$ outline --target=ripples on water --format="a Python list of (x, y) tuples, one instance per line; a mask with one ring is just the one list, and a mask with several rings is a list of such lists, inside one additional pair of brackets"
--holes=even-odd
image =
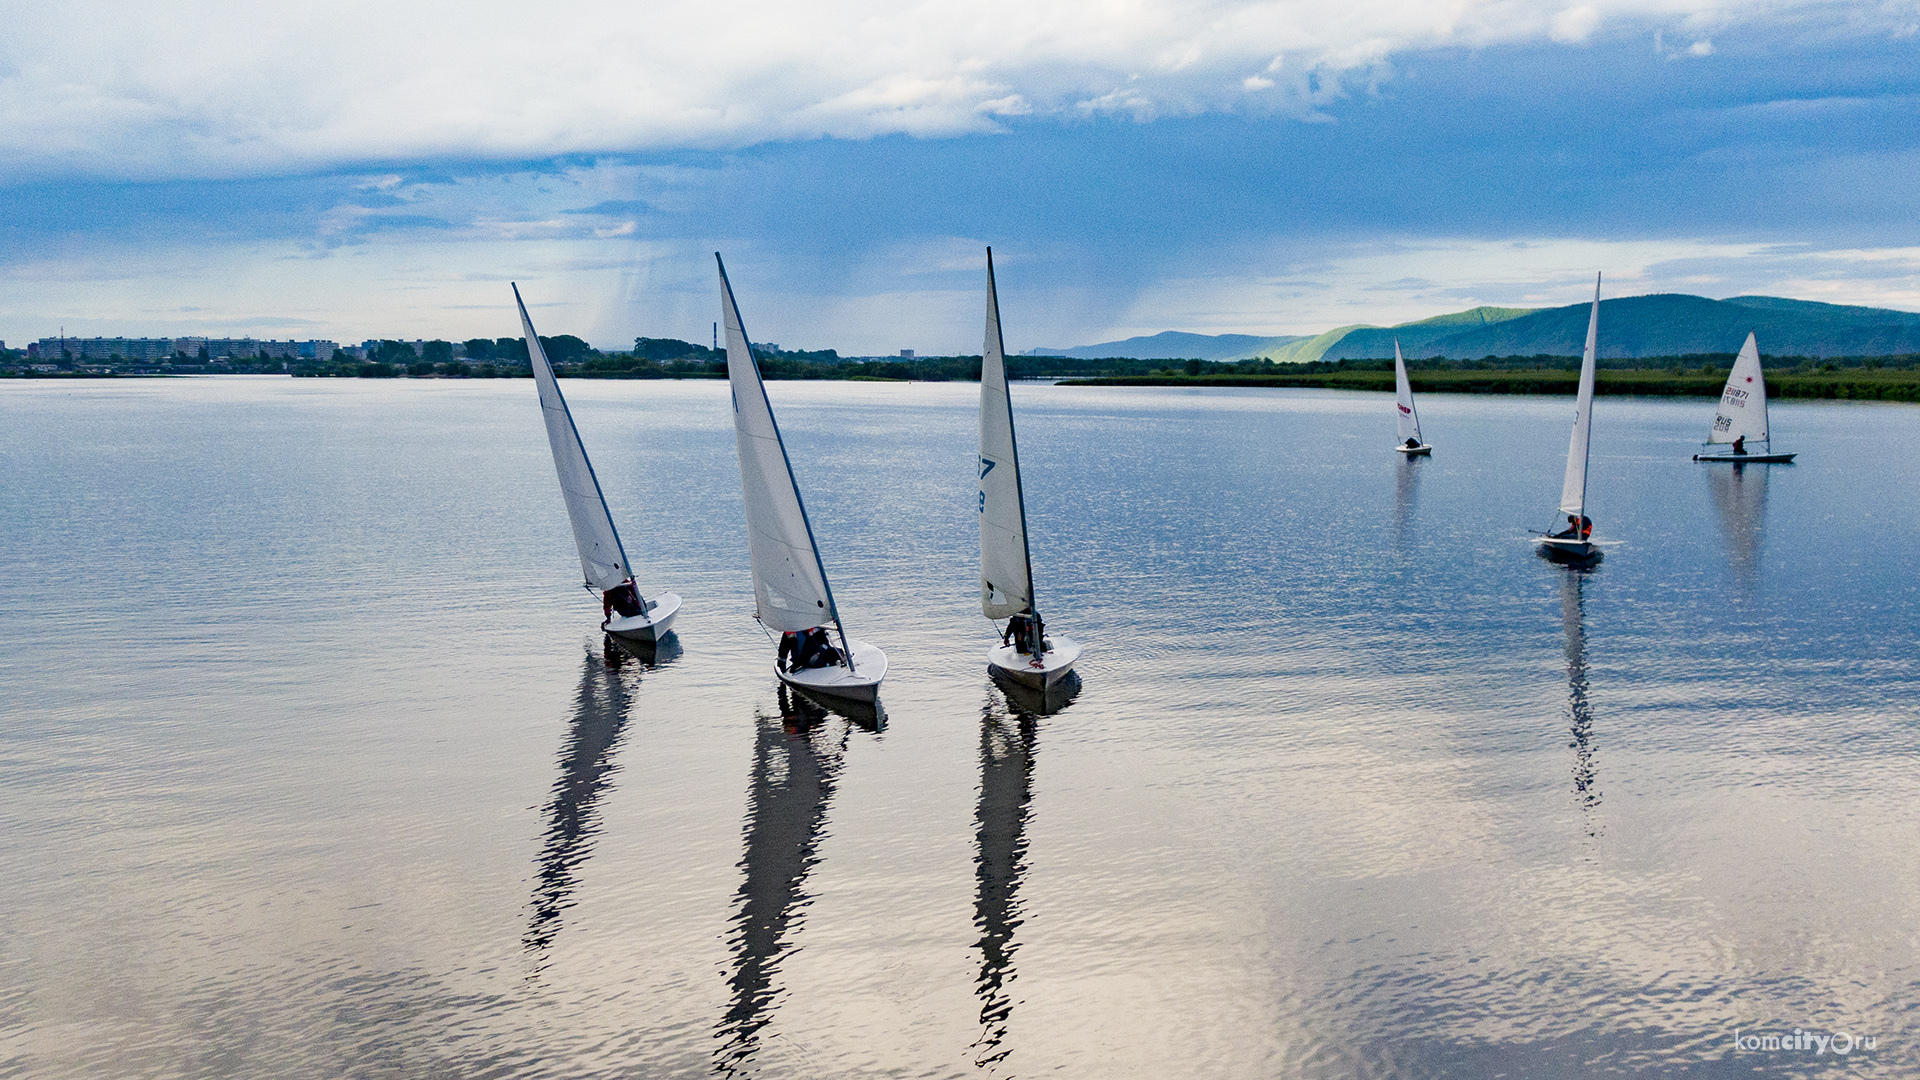
[[(1081, 682), (1047, 701), (990, 683), (974, 575), (974, 387), (775, 383), (771, 389), (850, 630), (891, 653), (882, 713), (847, 717), (782, 694), (753, 621), (724, 386), (707, 383), (570, 383), (567, 392), (642, 580), (686, 595), (676, 640), (645, 656), (605, 645), (575, 563), (530, 384), (231, 380), (0, 384), (7, 568), (0, 576), (0, 829), (0, 1076), (1014, 1075), (1401, 1076), (1911, 1073), (1920, 873), (1914, 692), (1916, 497), (1911, 407), (1786, 404), (1774, 416), (1794, 467), (1707, 468), (1687, 460), (1708, 417), (1699, 401), (1600, 401), (1591, 500), (1609, 555), (1584, 575), (1532, 558), (1525, 532), (1551, 522), (1568, 422), (1563, 400), (1450, 398), (1422, 401), (1436, 457), (1401, 461), (1383, 395), (1016, 387), (1040, 601), (1052, 625), (1088, 644)], [(1735, 1029), (1876, 1034), (1873, 1053), (1734, 1052)]]

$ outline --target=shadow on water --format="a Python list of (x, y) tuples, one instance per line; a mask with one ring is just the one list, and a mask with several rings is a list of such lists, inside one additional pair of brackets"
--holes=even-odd
[(1561, 604), (1569, 688), (1568, 695), (1571, 740), (1569, 746), (1574, 751), (1573, 779), (1575, 799), (1583, 811), (1591, 812), (1598, 807), (1602, 797), (1597, 785), (1597, 768), (1585, 653), (1583, 589), (1588, 572), (1573, 570), (1563, 575), (1561, 586)]
[(532, 978), (545, 966), (547, 952), (561, 927), (561, 913), (573, 905), (579, 865), (589, 857), (599, 825), (596, 803), (618, 769), (612, 758), (626, 721), (631, 698), (619, 669), (637, 659), (648, 668), (662, 661), (658, 653), (679, 654), (672, 636), (640, 658), (610, 636), (604, 640), (601, 655), (585, 652), (568, 738), (559, 758), (560, 773), (545, 811), (546, 826), (544, 844), (537, 859), (531, 918), (522, 946), (533, 960)]
[(991, 692), (983, 711), (980, 748), (981, 786), (976, 818), (977, 834), (975, 926), (979, 929), (980, 968), (975, 988), (981, 1003), (980, 1016), (981, 1034), (973, 1045), (977, 1066), (988, 1067), (1004, 1059), (1012, 1049), (1004, 1045), (1014, 1002), (1008, 988), (1016, 976), (1012, 961), (1018, 945), (1013, 935), (1022, 922), (1018, 892), (1025, 865), (1026, 842), (1038, 716), (1017, 706), (1001, 711)]
[(1715, 507), (1728, 537), (1728, 561), (1737, 587), (1743, 596), (1751, 594), (1755, 579), (1766, 511), (1768, 478), (1771, 466), (1766, 464), (1734, 464), (1729, 467), (1707, 470), (1707, 480)]
[(783, 685), (778, 690), (779, 717), (756, 716), (754, 755), (741, 862), (744, 878), (737, 895), (729, 943), (733, 958), (730, 1005), (716, 1028), (715, 1071), (725, 1075), (739, 1074), (757, 1049), (779, 992), (775, 977), (809, 899), (804, 880), (818, 860), (818, 847), (849, 735), (855, 727), (874, 731), (859, 715), (836, 724), (833, 710)]

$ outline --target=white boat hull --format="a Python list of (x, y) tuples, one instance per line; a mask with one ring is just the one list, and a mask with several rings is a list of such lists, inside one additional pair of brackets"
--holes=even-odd
[(1023, 685), (1042, 690), (1053, 687), (1070, 672), (1082, 651), (1082, 645), (1059, 634), (1049, 634), (1047, 638), (1050, 647), (1037, 658), (1023, 652), (1018, 652), (1012, 645), (999, 645), (989, 650), (988, 661), (990, 668)]
[(1590, 541), (1542, 536), (1535, 537), (1533, 542), (1538, 546), (1540, 553), (1549, 558), (1565, 561), (1583, 561), (1598, 557), (1601, 552), (1600, 546)]
[(624, 640), (643, 643), (655, 643), (669, 631), (673, 620), (683, 600), (678, 594), (662, 593), (647, 601), (647, 608), (642, 614), (629, 617), (615, 616), (602, 625), (607, 633)]
[(1749, 463), (1791, 463), (1798, 453), (1792, 453), (1730, 454), (1714, 454), (1694, 455), (1693, 460), (1697, 462), (1716, 462), (1740, 464)]
[(1396, 451), (1408, 456), (1430, 456), (1432, 449), (1431, 444), (1423, 444), (1413, 447), (1408, 447), (1402, 444), (1394, 447)]
[(782, 670), (776, 661), (776, 674), (782, 682), (806, 692), (870, 704), (876, 702), (879, 686), (888, 668), (887, 657), (881, 649), (863, 641), (850, 639), (846, 642), (853, 655), (853, 666), (838, 665), (818, 668), (803, 668), (791, 671)]

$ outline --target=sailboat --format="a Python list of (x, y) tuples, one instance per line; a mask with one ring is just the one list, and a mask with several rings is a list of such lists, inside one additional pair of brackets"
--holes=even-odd
[(1423, 441), (1413, 400), (1410, 383), (1400, 345), (1396, 336), (1395, 343), (1395, 366), (1396, 408), (1399, 442), (1394, 448), (1399, 452), (1408, 456), (1429, 456), (1433, 448)]
[[(1765, 382), (1755, 336), (1750, 332), (1731, 370), (1706, 445), (1739, 443), (1740, 452), (1697, 454), (1692, 459), (1698, 462), (1763, 463), (1790, 463), (1797, 455), (1793, 453), (1773, 453), (1770, 448)], [(1744, 447), (1751, 442), (1766, 444), (1767, 449), (1759, 453), (1745, 452)]]
[(991, 255), (989, 247), (986, 333), (982, 360), (979, 465), (979, 492), (982, 611), (990, 620), (1009, 619), (1001, 644), (988, 652), (989, 669), (1015, 681), (1044, 691), (1066, 676), (1081, 653), (1081, 645), (1062, 635), (1049, 636), (1035, 606), (1026, 519)]
[(1600, 277), (1597, 273), (1595, 292), (1579, 378), (1575, 412), (1559, 509), (1574, 521), (1564, 532), (1536, 536), (1534, 541), (1548, 557), (1568, 561), (1587, 561), (1600, 555), (1599, 546), (1591, 541), (1592, 521), (1584, 514), (1591, 435), (1591, 417), (1596, 375), (1597, 324), (1599, 307)]
[(515, 283), (513, 288), (556, 469), (574, 533), (587, 589), (603, 593), (604, 631), (619, 638), (651, 645), (667, 634), (683, 598), (673, 592), (661, 593), (649, 601), (638, 593), (627, 558), (612, 521), (596, 475), (587, 456), (569, 410)]
[[(838, 615), (816, 542), (720, 256), (717, 252), (728, 367), (757, 617), (766, 627), (795, 637), (786, 638), (774, 668), (783, 682), (802, 690), (872, 704), (889, 663), (882, 649), (848, 637)], [(804, 643), (830, 622), (838, 632), (841, 646), (824, 666), (801, 666), (808, 658), (796, 655), (788, 664), (789, 645)]]

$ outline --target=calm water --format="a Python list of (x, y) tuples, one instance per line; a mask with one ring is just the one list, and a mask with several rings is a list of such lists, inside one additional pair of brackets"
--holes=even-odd
[[(1576, 575), (1533, 556), (1525, 532), (1551, 523), (1571, 410), (1564, 400), (1430, 397), (1421, 404), (1434, 458), (1399, 461), (1384, 394), (1016, 388), (1041, 610), (1088, 647), (1077, 698), (1044, 716), (989, 683), (975, 589), (974, 386), (776, 383), (770, 387), (849, 630), (891, 654), (880, 730), (781, 699), (752, 605), (723, 383), (566, 383), (642, 584), (685, 594), (675, 646), (610, 664), (578, 572), (530, 382), (221, 381), (0, 383), (0, 641), (0, 1076), (1273, 1076), (1914, 1075), (1920, 978), (1919, 469), (1910, 453), (1920, 422), (1913, 406), (1777, 405), (1774, 426), (1801, 464), (1736, 472), (1690, 463), (1712, 403), (1602, 399), (1597, 408), (1591, 510), (1611, 548), (1596, 573)], [(1875, 1036), (1873, 1051), (1736, 1050), (1734, 1030)]]

